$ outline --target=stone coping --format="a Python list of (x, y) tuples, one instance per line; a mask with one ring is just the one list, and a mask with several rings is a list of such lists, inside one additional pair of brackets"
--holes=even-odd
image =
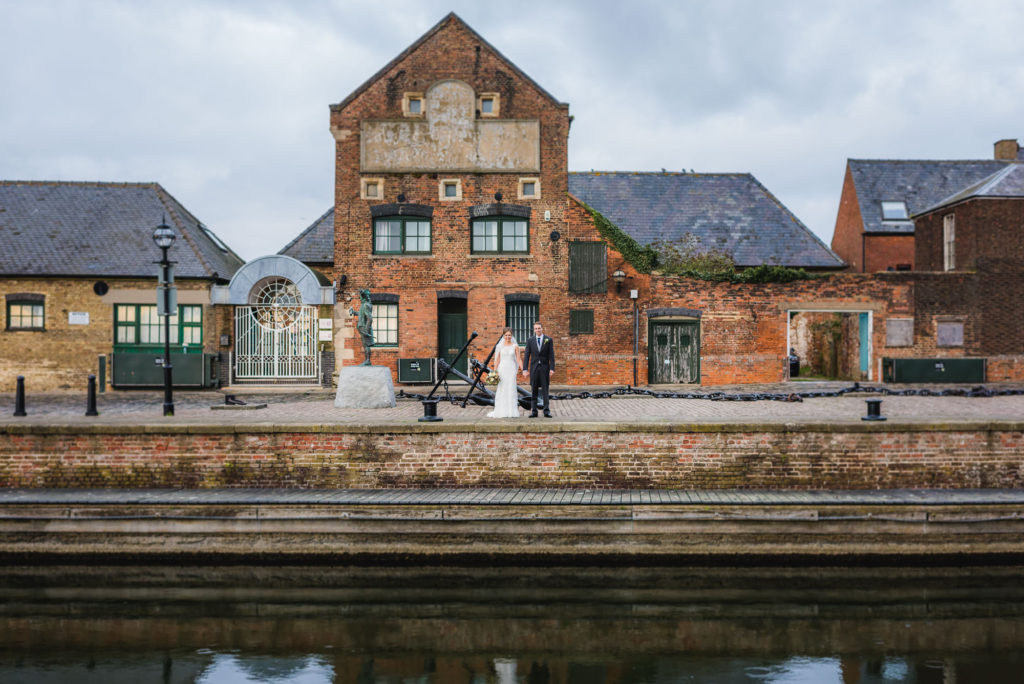
[(1024, 432), (1024, 421), (816, 422), (785, 423), (773, 422), (732, 422), (712, 423), (660, 422), (560, 422), (556, 421), (464, 422), (446, 420), (442, 422), (334, 423), (301, 424), (289, 423), (232, 423), (118, 424), (50, 423), (0, 424), (0, 435), (55, 435), (78, 434), (92, 435), (165, 434), (264, 434), (269, 433), (388, 434), (499, 433), (526, 434), (611, 432), (634, 433), (881, 433), (908, 432)]

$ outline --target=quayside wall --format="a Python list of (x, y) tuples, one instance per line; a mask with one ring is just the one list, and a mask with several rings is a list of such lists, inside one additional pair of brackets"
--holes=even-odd
[(503, 487), (613, 489), (791, 489), (1016, 488), (1024, 486), (1024, 423), (961, 423), (763, 424), (646, 424), (596, 423), (497, 425), (426, 423), (379, 425), (133, 425), (9, 425), (0, 427), (0, 486), (9, 488), (207, 488), (211, 487), (340, 488)]

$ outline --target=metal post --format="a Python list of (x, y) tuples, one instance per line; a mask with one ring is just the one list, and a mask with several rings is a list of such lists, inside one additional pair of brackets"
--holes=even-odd
[(91, 373), (88, 377), (87, 402), (86, 416), (98, 416), (99, 414), (97, 410), (97, 389), (96, 376)]
[(15, 410), (13, 415), (16, 417), (23, 417), (27, 415), (25, 408), (25, 397), (24, 376), (17, 376), (16, 383)]
[(170, 265), (167, 254), (168, 247), (161, 247), (162, 257), (160, 264), (163, 271), (164, 323), (164, 356), (163, 360), (164, 380), (164, 393), (163, 416), (174, 416), (174, 409), (172, 383), (172, 367), (170, 355), (170, 348), (171, 288), (169, 272)]
[(867, 409), (867, 415), (862, 417), (862, 421), (884, 421), (888, 418), (880, 414), (880, 407), (882, 400), (876, 398), (874, 399), (866, 399)]

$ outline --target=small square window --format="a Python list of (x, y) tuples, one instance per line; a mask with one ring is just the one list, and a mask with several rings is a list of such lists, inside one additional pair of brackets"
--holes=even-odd
[(570, 335), (589, 334), (593, 334), (594, 330), (594, 313), (593, 309), (585, 309), (581, 310), (570, 310), (570, 322), (569, 329)]
[(541, 191), (540, 180), (537, 178), (520, 178), (518, 182), (518, 199), (539, 199)]
[(383, 189), (383, 180), (378, 178), (365, 178), (361, 180), (360, 195), (362, 199), (373, 200), (382, 199), (384, 194)]
[(439, 200), (461, 200), (462, 196), (461, 181), (458, 179), (441, 179), (439, 187)]
[(402, 112), (405, 117), (422, 117), (424, 114), (425, 101), (422, 93), (405, 93), (402, 100)]
[(905, 201), (881, 201), (882, 219), (886, 221), (909, 221), (909, 214)]
[(500, 94), (496, 93), (480, 93), (477, 99), (477, 107), (480, 117), (484, 117), (491, 118), (499, 116), (500, 102)]

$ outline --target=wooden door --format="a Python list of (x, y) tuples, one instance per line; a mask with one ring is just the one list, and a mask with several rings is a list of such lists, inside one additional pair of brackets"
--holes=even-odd
[(649, 328), (648, 346), (649, 350), (649, 383), (655, 384), (700, 383), (699, 350), (699, 323), (695, 321), (651, 321)]
[[(447, 363), (452, 364), (456, 356), (468, 338), (467, 331), (467, 325), (468, 319), (465, 300), (442, 300), (438, 306), (438, 326), (439, 342), (438, 357), (444, 359)], [(455, 365), (456, 370), (468, 375), (468, 350)]]

